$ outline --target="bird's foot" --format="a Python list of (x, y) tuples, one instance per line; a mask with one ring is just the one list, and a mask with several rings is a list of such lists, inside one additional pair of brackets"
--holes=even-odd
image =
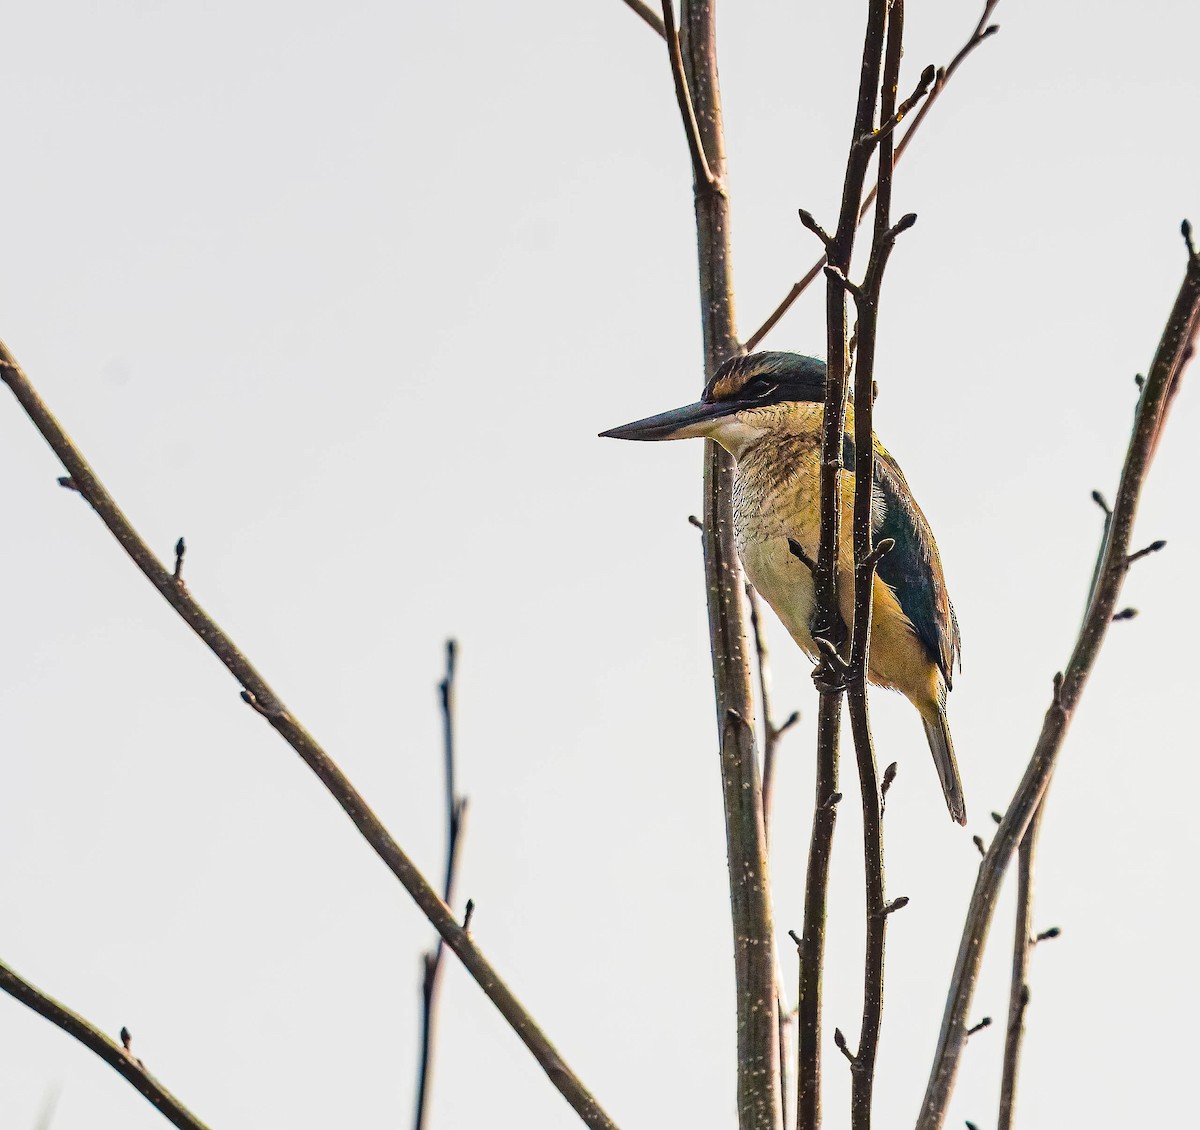
[(837, 694), (846, 690), (850, 668), (835, 647), (827, 640), (817, 637), (815, 642), (821, 655), (812, 672), (812, 678), (817, 691), (822, 694)]

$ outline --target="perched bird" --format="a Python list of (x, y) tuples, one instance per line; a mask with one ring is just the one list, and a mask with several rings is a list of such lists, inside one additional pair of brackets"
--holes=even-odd
[[(798, 644), (810, 657), (818, 654), (811, 632), (816, 600), (810, 567), (789, 549), (794, 539), (811, 562), (817, 560), (820, 536), (820, 471), (826, 367), (820, 359), (784, 352), (763, 352), (729, 359), (716, 372), (697, 403), (605, 431), (603, 437), (646, 441), (707, 437), (719, 443), (737, 462), (732, 501), (737, 546), (746, 574)], [(966, 822), (964, 798), (946, 713), (946, 699), (961, 646), (934, 537), (895, 460), (875, 437), (872, 524), (874, 539), (892, 538), (896, 545), (879, 562), (874, 589), (868, 677), (872, 683), (899, 690), (919, 711), (950, 814), (960, 825)], [(844, 623), (853, 622), (852, 522), (855, 460), (852, 404), (847, 407), (838, 566), (838, 599)]]

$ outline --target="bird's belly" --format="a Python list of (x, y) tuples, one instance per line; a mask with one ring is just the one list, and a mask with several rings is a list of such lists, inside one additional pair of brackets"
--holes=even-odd
[(815, 596), (812, 575), (808, 567), (791, 552), (786, 534), (762, 538), (738, 538), (738, 549), (747, 577), (782, 622), (794, 640), (806, 653), (815, 658), (818, 654), (810, 632), (815, 608)]

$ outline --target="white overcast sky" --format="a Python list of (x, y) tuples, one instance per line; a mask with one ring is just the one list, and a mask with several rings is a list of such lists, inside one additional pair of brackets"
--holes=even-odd
[[(734, 1126), (732, 953), (699, 547), (686, 516), (700, 507), (699, 445), (615, 445), (598, 430), (695, 399), (702, 382), (689, 167), (661, 42), (617, 0), (491, 3), (114, 2), (7, 5), (0, 90), (0, 333), (146, 538), (164, 555), (186, 534), (188, 581), (431, 875), (441, 870), (440, 732), (434, 690), (448, 633), (461, 640), (461, 783), (472, 802), (460, 891), (476, 900), (475, 936), (621, 1127)], [(891, 262), (881, 330), (877, 423), (936, 529), (964, 637), (964, 666), (949, 706), (973, 822), (965, 832), (948, 821), (917, 717), (898, 697), (873, 700), (881, 759), (901, 764), (888, 809), (888, 893), (913, 900), (892, 922), (877, 1104), (881, 1124), (910, 1125), (920, 1099), (977, 855), (970, 839), (1011, 796), (1076, 631), (1101, 522), (1089, 492), (1114, 489), (1135, 398), (1184, 268), (1179, 220), (1200, 217), (1198, 8), (1165, 0), (1124, 7), (1002, 0), (999, 34), (963, 67), (900, 170), (895, 208), (921, 216)], [(432, 931), (294, 754), (238, 699), (237, 686), (124, 559), (7, 394), (0, 397), (0, 957), (113, 1034), (127, 1024), (138, 1055), (215, 1130), (408, 1126), (414, 1079), (420, 954)], [(1142, 616), (1116, 627), (1073, 727), (1054, 786), (1038, 869), (1036, 923), (1064, 934), (1035, 953), (1020, 1112), (1024, 1126), (1169, 1124), (1194, 1109), (1197, 744), (1192, 666), (1199, 371), (1179, 398), (1142, 506), (1136, 538), (1170, 545), (1133, 571), (1125, 595)], [(725, 3), (721, 27), (740, 328), (748, 334), (815, 257), (796, 207), (833, 221), (851, 119), (865, 4)], [(576, 1119), (462, 970), (448, 967), (433, 1126), (572, 1127)], [(25, 1130), (56, 1097), (53, 1130), (150, 1130), (160, 1116), (90, 1053), (13, 1001), (0, 997), (0, 1126)], [(805, 715), (786, 743), (776, 819), (776, 911), (780, 932), (799, 926), (816, 705), (806, 663), (774, 629), (777, 710)], [(845, 806), (835, 850), (827, 1025), (858, 1029), (862, 889), (854, 803)], [(904, 80), (951, 57), (979, 15), (970, 0), (910, 2)], [(971, 1041), (949, 1124), (995, 1118), (1001, 1025)], [(1005, 897), (973, 1015), (1004, 1016), (1012, 911)], [(768, 340), (770, 347), (822, 351), (821, 300), (814, 290)], [(847, 1125), (847, 1072), (829, 1045), (829, 1126)]]

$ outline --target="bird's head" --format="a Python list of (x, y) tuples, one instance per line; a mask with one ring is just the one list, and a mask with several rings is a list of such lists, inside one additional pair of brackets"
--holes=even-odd
[(797, 404), (822, 404), (825, 396), (826, 365), (820, 359), (787, 352), (763, 352), (730, 358), (717, 369), (698, 402), (604, 431), (602, 437), (644, 441), (710, 437), (737, 458), (763, 436), (787, 428)]

